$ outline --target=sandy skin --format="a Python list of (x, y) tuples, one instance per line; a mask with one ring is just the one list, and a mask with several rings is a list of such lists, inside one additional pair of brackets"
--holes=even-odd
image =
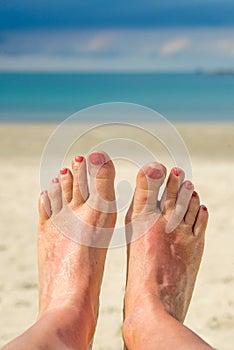
[[(92, 343), (98, 315), (99, 297), (107, 249), (98, 247), (98, 241), (92, 246), (82, 245), (65, 236), (59, 229), (58, 224), (61, 220), (65, 221), (68, 211), (72, 211), (81, 221), (88, 224), (88, 231), (93, 230), (93, 235), (97, 234), (97, 228), (104, 229), (113, 232), (116, 220), (116, 214), (113, 210), (113, 204), (115, 200), (114, 183), (115, 171), (113, 163), (104, 152), (94, 152), (88, 156), (88, 167), (90, 178), (90, 188), (88, 188), (86, 162), (85, 158), (79, 156), (73, 159), (72, 166), (72, 172), (66, 168), (61, 170), (59, 176), (52, 180), (51, 189), (41, 193), (39, 201), (38, 255), (39, 275), (39, 314), (37, 322), (27, 331), (8, 345), (3, 349), (25, 349), (25, 343), (28, 349), (87, 349)], [(99, 210), (99, 200), (111, 205), (111, 212)], [(88, 203), (95, 203), (95, 208)]]
[[(42, 193), (39, 200), (39, 223), (38, 246), (39, 272), (39, 314), (37, 322), (28, 330), (5, 347), (4, 350), (25, 349), (25, 343), (30, 350), (39, 349), (87, 349), (91, 347), (98, 315), (99, 299), (107, 247), (97, 247), (104, 228), (108, 230), (106, 245), (109, 240), (109, 232), (113, 232), (116, 216), (113, 205), (115, 203), (114, 178), (115, 173), (113, 163), (104, 152), (94, 152), (88, 158), (88, 166), (90, 177), (90, 189), (87, 184), (86, 163), (84, 157), (76, 157), (72, 164), (72, 173), (68, 168), (60, 170), (60, 176), (52, 181), (51, 189)], [(199, 197), (189, 181), (183, 183), (184, 175), (183, 170), (173, 169), (169, 177), (164, 195), (161, 201), (157, 201), (158, 191), (166, 176), (166, 169), (158, 163), (151, 163), (139, 171), (134, 198), (126, 217), (126, 234), (128, 238), (140, 236), (128, 245), (128, 268), (125, 301), (125, 317), (123, 329), (123, 335), (126, 346), (129, 350), (146, 349), (212, 349), (182, 324), (190, 302), (203, 251), (205, 230), (208, 218), (207, 208), (200, 205)], [(91, 236), (91, 246), (81, 244), (67, 236), (59, 227), (64, 228), (71, 226), (63, 226), (71, 212), (85, 224)], [(71, 227), (73, 238), (80, 227)], [(148, 226), (147, 231), (141, 229)]]
[(208, 219), (208, 212), (206, 206), (200, 206), (199, 196), (194, 190), (193, 183), (184, 180), (184, 172), (180, 169), (172, 169), (161, 201), (157, 200), (159, 189), (165, 180), (166, 170), (161, 164), (151, 163), (139, 171), (137, 178), (136, 189), (132, 204), (126, 216), (127, 235), (133, 234), (137, 226), (133, 222), (153, 222), (150, 228), (136, 240), (128, 244), (128, 268), (125, 301), (123, 335), (127, 349), (184, 349), (209, 349), (210, 347), (189, 330), (182, 326), (192, 295), (196, 278), (202, 257), (204, 245), (204, 237)]

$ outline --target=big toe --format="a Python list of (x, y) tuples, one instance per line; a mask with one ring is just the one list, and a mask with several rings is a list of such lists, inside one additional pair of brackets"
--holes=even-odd
[(138, 173), (136, 181), (136, 186), (135, 193), (133, 199), (132, 204), (127, 215), (128, 216), (130, 212), (133, 217), (137, 217), (143, 213), (148, 214), (155, 213), (158, 208), (158, 195), (160, 188), (164, 181), (166, 174), (166, 170), (163, 165), (156, 162), (152, 162), (144, 166)]
[(88, 158), (88, 168), (90, 176), (90, 196), (88, 200), (92, 207), (93, 207), (99, 211), (116, 211), (115, 200), (115, 192), (114, 188), (115, 170), (114, 165), (109, 156), (104, 152), (99, 151), (95, 151), (90, 154)]

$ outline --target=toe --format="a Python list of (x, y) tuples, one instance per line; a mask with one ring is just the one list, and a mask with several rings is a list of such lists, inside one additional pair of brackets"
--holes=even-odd
[(192, 194), (194, 190), (194, 186), (193, 185), (190, 181), (185, 181), (187, 182), (184, 182), (179, 191), (174, 210), (171, 213), (166, 211), (165, 216), (168, 220), (168, 223), (166, 231), (168, 232), (172, 232), (182, 221), (188, 209)]
[(60, 170), (60, 181), (62, 190), (63, 198), (64, 203), (70, 203), (71, 199), (72, 201), (73, 182), (73, 176), (71, 172), (68, 168), (64, 168)]
[(73, 197), (72, 201), (75, 206), (78, 206), (83, 204), (87, 199), (89, 194), (88, 187), (87, 176), (86, 161), (84, 157), (82, 156), (78, 156), (73, 159), (72, 163), (73, 175), (74, 179), (73, 180)]
[(107, 201), (115, 201), (114, 181), (115, 175), (115, 170), (114, 165), (107, 154), (103, 152), (97, 151), (90, 154), (88, 158), (88, 165), (90, 177), (90, 195), (91, 199), (97, 200), (97, 194), (101, 198)]
[(51, 205), (49, 197), (47, 191), (42, 191), (39, 198), (38, 208), (39, 214), (39, 219), (40, 223), (42, 223), (49, 219), (49, 218), (51, 215)]
[(170, 211), (174, 209), (176, 203), (179, 190), (182, 183), (184, 179), (185, 175), (183, 170), (179, 168), (173, 168), (170, 173), (167, 183), (166, 187), (162, 196), (162, 198), (160, 202), (160, 206), (163, 213)]
[(164, 166), (158, 163), (154, 162), (146, 165), (140, 170), (137, 176), (136, 184), (136, 188), (132, 204), (132, 208), (130, 208), (133, 214), (133, 216), (137, 216), (141, 213), (145, 213), (149, 214), (151, 213), (155, 213), (158, 207), (158, 196), (159, 190), (164, 181), (166, 174), (166, 170)]
[(55, 177), (52, 181), (51, 187), (49, 193), (49, 197), (51, 204), (52, 215), (56, 214), (61, 210), (62, 206), (62, 192), (60, 183), (59, 178)]
[(194, 191), (191, 198), (187, 212), (185, 215), (184, 220), (186, 224), (193, 226), (195, 222), (199, 210), (200, 204), (200, 200), (197, 192)]
[(194, 227), (194, 235), (197, 236), (202, 236), (206, 233), (205, 232), (208, 222), (208, 217), (209, 217), (207, 208), (203, 205), (201, 205), (199, 210)]

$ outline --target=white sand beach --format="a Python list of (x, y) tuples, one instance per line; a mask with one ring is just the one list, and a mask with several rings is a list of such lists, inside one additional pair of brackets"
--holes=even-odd
[[(193, 170), (193, 180), (196, 189), (200, 194), (202, 202), (209, 208), (210, 218), (207, 234), (205, 251), (192, 302), (185, 323), (217, 349), (230, 350), (234, 349), (234, 210), (234, 124), (191, 124), (176, 124), (186, 144), (190, 154)], [(40, 158), (46, 142), (56, 125), (50, 124), (0, 124), (0, 161), (1, 167), (0, 200), (0, 347), (8, 341), (18, 335), (33, 323), (37, 315), (37, 258), (36, 245), (37, 223), (37, 199), (40, 188), (39, 180), (40, 164)], [(110, 249), (107, 260), (101, 298), (101, 305), (98, 325), (93, 348), (97, 350), (120, 350), (122, 346), (121, 334), (122, 308), (125, 280), (126, 260), (125, 247)], [(84, 141), (80, 148), (79, 153), (83, 154), (100, 142), (104, 138), (110, 138), (112, 133), (103, 135), (100, 130)], [(123, 164), (119, 164), (119, 170), (121, 174), (127, 173), (129, 178), (134, 179), (136, 170), (128, 161)], [(78, 150), (74, 147), (68, 154), (66, 162), (73, 157)], [(162, 154), (159, 147), (158, 154), (158, 159), (166, 160), (166, 166), (172, 166)]]

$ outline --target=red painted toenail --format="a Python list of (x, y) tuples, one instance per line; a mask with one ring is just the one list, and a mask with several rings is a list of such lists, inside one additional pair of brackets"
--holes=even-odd
[(203, 205), (200, 207), (202, 207), (202, 211), (203, 209), (206, 213), (208, 211), (207, 207)]
[(60, 170), (60, 174), (63, 175), (67, 174), (68, 170), (67, 168), (64, 168)]
[(193, 187), (193, 185), (190, 181), (186, 181), (185, 183), (185, 187), (189, 190), (191, 190)]
[(76, 156), (75, 159), (75, 161), (81, 163), (84, 159), (84, 157), (82, 156)]
[(91, 155), (90, 153), (89, 159), (92, 164), (97, 165), (101, 165), (105, 164), (106, 160), (105, 155), (101, 153), (92, 153)]
[(192, 197), (196, 197), (194, 198), (198, 197), (198, 194), (195, 190), (192, 195)]
[(57, 178), (52, 179), (52, 183), (58, 183), (59, 182), (59, 178), (55, 177)]
[(179, 176), (180, 173), (178, 168), (173, 168), (171, 171), (172, 174), (176, 176)]
[(149, 167), (148, 169), (147, 167), (146, 173), (150, 178), (155, 179), (160, 179), (163, 175), (163, 171), (160, 169), (153, 168)]

